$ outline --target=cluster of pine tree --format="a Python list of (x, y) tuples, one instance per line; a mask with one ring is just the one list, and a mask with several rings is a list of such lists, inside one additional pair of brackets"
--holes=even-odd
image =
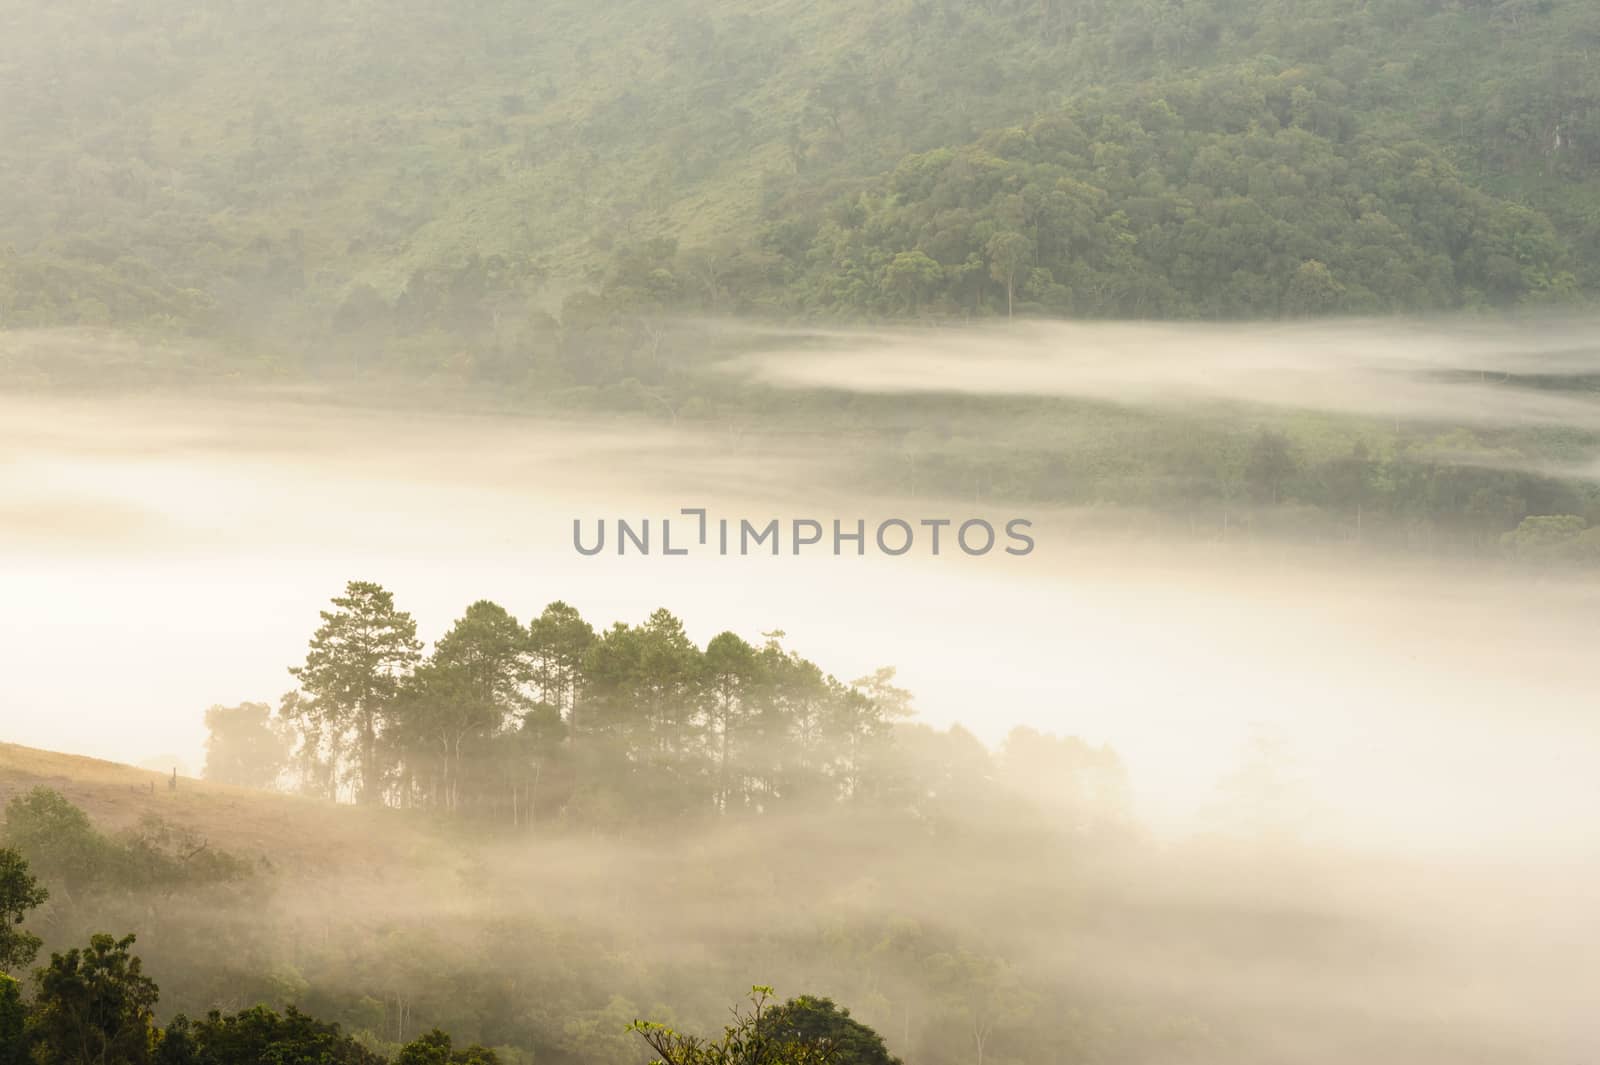
[[(253, 787), (283, 786), (324, 797), (448, 811), (514, 827), (557, 818), (596, 827), (618, 827), (656, 819), (769, 814), (875, 801), (904, 808), (926, 799), (928, 782), (894, 742), (893, 725), (911, 714), (911, 698), (888, 669), (846, 684), (782, 645), (777, 631), (758, 647), (727, 631), (698, 648), (672, 613), (659, 609), (638, 626), (619, 623), (599, 633), (566, 603), (552, 603), (525, 625), (492, 601), (474, 602), (424, 657), (414, 619), (378, 584), (355, 581), (324, 611), (304, 663), (291, 669), (300, 684), (274, 711), (260, 703), (210, 710), (207, 777)], [(1084, 746), (1052, 752), (1115, 806), (1124, 781), (1116, 755)], [(1030, 748), (1056, 741), (1020, 732), (1007, 748), (1026, 760)]]

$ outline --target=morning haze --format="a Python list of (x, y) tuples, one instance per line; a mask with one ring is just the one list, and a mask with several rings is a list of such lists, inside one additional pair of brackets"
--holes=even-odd
[[(1594, 1056), (1600, 796), (1591, 639), (1600, 610), (1600, 74), (1600, 9), (1581, 0), (1354, 6), (1330, 0), (1157, 3), (652, 0), (109, 5), (70, 0), (0, 10), (0, 1065), (1310, 1065), (1581, 1061)], [(790, 530), (864, 525), (864, 550), (792, 550)], [(778, 550), (714, 550), (720, 521), (782, 531)], [(877, 547), (873, 530), (902, 520), (918, 540), (903, 556)], [(996, 529), (994, 551), (959, 550), (963, 522)], [(668, 555), (694, 528), (705, 512), (712, 547)], [(574, 526), (613, 537), (593, 556), (574, 547)], [(618, 547), (648, 520), (651, 551)], [(922, 520), (950, 521), (937, 556)], [(1033, 547), (1007, 553), (1015, 520)]]

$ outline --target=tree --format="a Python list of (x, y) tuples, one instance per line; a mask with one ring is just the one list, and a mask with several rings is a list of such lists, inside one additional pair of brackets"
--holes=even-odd
[(584, 660), (584, 675), (592, 700), (585, 698), (586, 710), (593, 711), (586, 729), (601, 728), (619, 735), (630, 746), (647, 755), (664, 755), (682, 750), (686, 739), (683, 728), (693, 709), (702, 670), (699, 650), (685, 633), (681, 621), (664, 608), (654, 611), (642, 625), (634, 627), (619, 623), (594, 642)]
[(1289, 440), (1281, 433), (1261, 429), (1252, 444), (1245, 471), (1246, 477), (1258, 499), (1275, 504), (1280, 502), (1285, 484), (1298, 468)]
[(618, 623), (593, 643), (584, 659), (582, 713), (584, 785), (575, 794), (583, 803), (595, 803), (605, 819), (615, 820), (627, 811), (666, 816), (700, 808), (707, 802), (700, 697), (703, 669), (700, 651), (683, 630), (681, 621), (662, 608), (636, 627)]
[(89, 947), (52, 955), (50, 965), (36, 974), (38, 990), (34, 1005), (34, 1025), (46, 1065), (142, 1065), (150, 1060), (156, 1034), (152, 1012), (158, 997), (157, 985), (143, 974), (140, 959), (130, 953), (135, 936), (116, 939), (107, 933), (92, 936)]
[(301, 793), (335, 800), (338, 795), (338, 763), (342, 749), (341, 736), (337, 735), (329, 718), (320, 712), (314, 699), (300, 690), (292, 690), (282, 695), (277, 713), (295, 739), (288, 764), (293, 786)]
[(137, 888), (158, 891), (167, 896), (179, 888), (241, 881), (250, 874), (250, 863), (227, 852), (210, 846), (209, 841), (190, 829), (170, 823), (155, 815), (146, 814), (136, 826), (113, 845), (117, 847), (117, 866), (116, 883), (119, 888)]
[(761, 1022), (771, 1036), (781, 1042), (814, 1044), (831, 1048), (834, 1065), (901, 1065), (900, 1060), (890, 1054), (881, 1035), (866, 1025), (852, 1018), (849, 1009), (837, 1006), (831, 999), (803, 995), (769, 1011)]
[(547, 767), (560, 760), (568, 731), (557, 708), (541, 702), (522, 716), (518, 727), (501, 749), (508, 753), (513, 826), (519, 826), (536, 818), (540, 783)]
[(98, 882), (113, 869), (115, 856), (110, 844), (92, 825), (87, 815), (58, 792), (39, 785), (27, 793), (13, 798), (6, 806), (4, 842), (27, 859), (33, 869), (68, 896)]
[(27, 1008), (22, 998), (20, 982), (0, 972), (0, 1065), (26, 1065), (30, 1057), (30, 1051), (27, 1027)]
[(768, 638), (760, 653), (761, 702), (758, 722), (770, 777), (763, 785), (790, 803), (801, 803), (829, 796), (834, 785), (828, 774), (834, 756), (831, 709), (842, 687), (815, 664), (782, 648), (780, 641), (784, 634), (780, 630), (763, 634)]
[(459, 1050), (452, 1049), (452, 1040), (448, 1034), (436, 1028), (405, 1045), (395, 1059), (394, 1065), (499, 1065), (499, 1060), (494, 1051), (475, 1044)]
[(1025, 264), (1032, 258), (1034, 251), (1033, 242), (1023, 234), (1013, 231), (997, 233), (988, 242), (985, 249), (990, 263), (991, 278), (1005, 285), (1007, 297), (1007, 317), (1013, 316), (1016, 281)]
[(555, 707), (567, 716), (569, 728), (576, 737), (576, 711), (584, 657), (595, 638), (594, 630), (573, 607), (560, 600), (546, 606), (543, 612), (529, 623), (528, 644), (534, 685), (541, 701)]
[(381, 795), (377, 748), (379, 735), (392, 709), (401, 684), (419, 659), (421, 646), (412, 616), (395, 608), (392, 593), (372, 582), (349, 581), (344, 595), (333, 599), (335, 610), (321, 612), (323, 623), (313, 635), (305, 664), (290, 670), (313, 701), (315, 713), (340, 732), (353, 733), (357, 744), (360, 780), (359, 798), (362, 803), (376, 803)]
[(859, 690), (869, 698), (881, 718), (885, 720), (894, 720), (911, 717), (915, 712), (912, 703), (912, 692), (894, 683), (897, 671), (894, 667), (880, 667), (870, 674), (853, 681), (851, 686)]
[(1536, 515), (1523, 518), (1514, 530), (1501, 535), (1500, 542), (1518, 556), (1527, 559), (1550, 561), (1560, 560), (1592, 562), (1600, 558), (1600, 530), (1590, 528), (1583, 517), (1576, 515)]
[(452, 673), (457, 678), (458, 686), (467, 697), (498, 715), (498, 725), (526, 708), (527, 701), (521, 689), (530, 676), (526, 653), (526, 641), (520, 623), (501, 606), (485, 599), (470, 605), (464, 614), (437, 643), (429, 661), (434, 668)]
[(206, 710), (204, 719), (209, 734), (206, 744), (206, 760), (202, 775), (207, 779), (243, 787), (265, 789), (272, 788), (285, 767), (291, 747), (291, 739), (274, 719), (270, 706), (263, 703), (247, 702), (234, 707), (215, 705)]
[(444, 804), (453, 809), (459, 804), (464, 746), (471, 738), (491, 738), (526, 711), (529, 702), (522, 688), (529, 676), (524, 633), (519, 622), (500, 606), (488, 601), (477, 601), (437, 643), (433, 653), (408, 684), (396, 725), (402, 734), (437, 751), (444, 771)]
[(662, 1024), (636, 1020), (629, 1029), (640, 1035), (656, 1056), (656, 1065), (834, 1065), (835, 1049), (824, 1040), (816, 1040), (773, 1031), (767, 1019), (767, 1003), (774, 993), (771, 987), (755, 986), (749, 996), (751, 1006), (743, 1011), (735, 1010), (732, 1023), (726, 1026), (720, 1039), (708, 1039), (680, 1033)]
[(984, 1065), (995, 1035), (1011, 1024), (1026, 1018), (1032, 1011), (1036, 996), (1025, 989), (1007, 964), (1001, 960), (959, 950), (952, 954), (939, 954), (928, 959), (928, 968), (944, 999), (944, 1017), (964, 1028), (974, 1052), (974, 1065)]
[(1322, 262), (1315, 260), (1306, 260), (1293, 274), (1285, 291), (1283, 309), (1285, 314), (1291, 316), (1311, 316), (1328, 314), (1339, 309), (1345, 294), (1345, 289)]
[(153, 1059), (153, 1065), (360, 1065), (383, 1065), (384, 1059), (340, 1031), (339, 1025), (319, 1021), (289, 1006), (282, 1015), (264, 1006), (257, 1006), (229, 1016), (214, 1011), (197, 1023), (179, 1014), (160, 1036)]
[(925, 298), (943, 280), (943, 270), (939, 263), (920, 250), (898, 253), (885, 268), (885, 283), (889, 290), (900, 297), (906, 310), (915, 313)]
[(42, 942), (39, 937), (19, 928), (28, 913), (45, 902), (49, 894), (30, 872), (28, 863), (16, 849), (0, 848), (0, 975), (24, 969), (32, 963)]
[(1378, 466), (1372, 457), (1364, 441), (1358, 439), (1352, 446), (1350, 453), (1327, 464), (1325, 478), (1327, 496), (1334, 505), (1355, 510), (1358, 536), (1361, 528), (1362, 512), (1373, 492), (1373, 484)]
[(1008, 734), (1001, 749), (1001, 765), (1007, 783), (1050, 805), (1057, 815), (1064, 815), (1076, 829), (1113, 828), (1126, 822), (1129, 793), (1127, 775), (1120, 758), (1108, 747), (1095, 748), (1076, 737), (1059, 737), (1019, 725)]
[(733, 632), (724, 632), (713, 638), (704, 651), (706, 710), (710, 742), (715, 745), (716, 782), (713, 800), (719, 812), (728, 812), (731, 788), (730, 765), (735, 733), (739, 731), (750, 711), (750, 691), (757, 683), (758, 658), (755, 649)]
[(911, 692), (894, 684), (896, 672), (893, 667), (882, 667), (871, 674), (854, 680), (847, 686), (831, 680), (823, 725), (830, 756), (832, 773), (844, 797), (862, 798), (885, 782), (873, 770), (881, 767), (881, 760), (894, 720), (912, 715)]

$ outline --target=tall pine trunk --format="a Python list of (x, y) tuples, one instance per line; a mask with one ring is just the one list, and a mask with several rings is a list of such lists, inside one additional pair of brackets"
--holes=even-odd
[(374, 715), (371, 709), (363, 707), (361, 719), (361, 786), (359, 796), (360, 804), (370, 804), (376, 802), (379, 797), (376, 778), (376, 741)]

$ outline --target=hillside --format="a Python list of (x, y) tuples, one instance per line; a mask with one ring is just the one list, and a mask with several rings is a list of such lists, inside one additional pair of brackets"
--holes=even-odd
[(165, 774), (116, 763), (0, 742), (0, 806), (38, 786), (53, 789), (88, 814), (101, 831), (114, 833), (132, 829), (152, 814), (190, 831), (213, 847), (254, 861), (265, 857), (273, 866), (298, 872), (339, 870), (341, 874), (411, 857), (425, 846), (426, 836), (397, 812), (350, 807), (306, 797), (244, 789), (182, 776), (173, 790)]
[[(72, 0), (43, 15), (0, 14), (0, 123), (9, 209), (0, 228), (0, 321), (8, 325), (113, 324), (224, 335), (258, 346), (356, 334), (393, 362), (398, 335), (436, 368), (445, 352), (510, 346), (554, 376), (584, 380), (583, 356), (539, 355), (549, 322), (676, 308), (880, 315), (1033, 311), (1120, 316), (1202, 317), (1493, 305), (1579, 298), (1596, 290), (1600, 224), (1593, 165), (1600, 160), (1600, 77), (1585, 58), (1600, 38), (1600, 13), (1580, 0), (1503, 0), (1466, 4), (1251, 0), (1103, 5), (1093, 0), (768, 3), (758, 13), (728, 0), (474, 5), (446, 10), (408, 0), (129, 8)], [(1021, 172), (965, 197), (904, 176), (953, 160), (963, 173), (1018, 156), (1010, 129), (1030, 129), (1049, 181), (1092, 214), (1037, 209)], [(1239, 196), (1264, 205), (1267, 219), (1228, 205)], [(1206, 288), (1245, 267), (1232, 292)], [(603, 378), (640, 374), (628, 365), (593, 371)], [(600, 305), (570, 303), (582, 290), (599, 292)]]

